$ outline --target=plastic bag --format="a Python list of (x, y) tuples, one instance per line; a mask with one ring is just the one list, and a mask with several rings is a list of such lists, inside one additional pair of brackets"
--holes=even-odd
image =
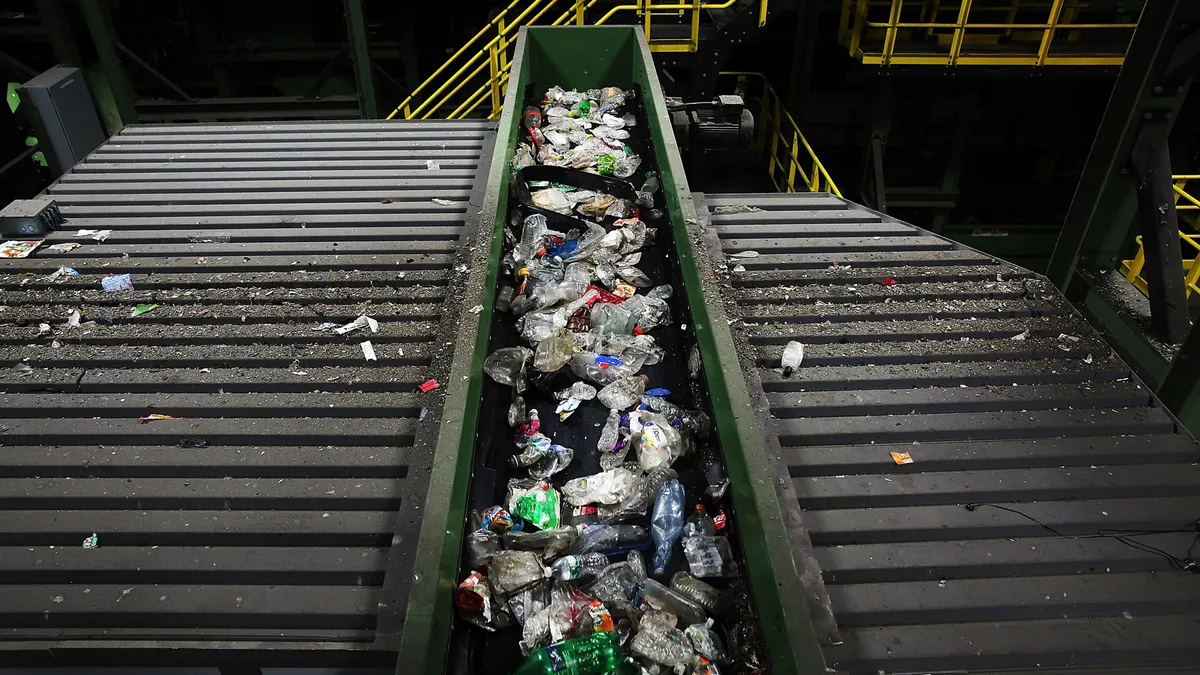
[(528, 360), (534, 353), (527, 348), (518, 346), (498, 349), (488, 356), (484, 363), (484, 370), (493, 380), (502, 385), (513, 386), (519, 381), (524, 379), (525, 367)]
[(588, 504), (617, 504), (632, 494), (642, 491), (642, 481), (638, 475), (626, 468), (619, 467), (604, 472), (568, 481), (561, 486), (562, 497), (569, 503), (576, 506)]
[(565, 215), (570, 215), (571, 211), (571, 205), (562, 191), (555, 188), (548, 188), (531, 193), (531, 198), (534, 204), (539, 207)]

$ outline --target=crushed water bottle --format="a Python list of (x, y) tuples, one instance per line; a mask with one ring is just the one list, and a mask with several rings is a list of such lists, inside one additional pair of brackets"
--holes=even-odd
[(684, 666), (694, 658), (694, 653), (687, 635), (675, 627), (676, 617), (667, 612), (659, 611), (650, 611), (645, 614), (638, 626), (638, 631), (630, 643), (630, 651), (638, 657), (670, 667)]
[(649, 608), (667, 611), (678, 617), (685, 625), (706, 622), (707, 616), (703, 608), (690, 599), (651, 578), (642, 579), (640, 586), (639, 598), (642, 604)]
[(597, 576), (609, 563), (608, 557), (601, 553), (585, 553), (587, 554), (565, 556), (553, 562), (547, 570), (547, 576), (564, 581), (568, 581)]
[(618, 467), (598, 474), (571, 480), (564, 483), (560, 491), (563, 497), (570, 503), (577, 506), (588, 504), (617, 504), (631, 495), (642, 490), (642, 478), (627, 468)]
[(654, 563), (654, 574), (658, 576), (664, 573), (669, 563), (674, 546), (680, 536), (683, 526), (684, 489), (678, 480), (670, 480), (663, 484), (657, 494), (653, 510), (651, 532), (655, 547)]
[(612, 554), (646, 547), (649, 543), (649, 536), (645, 528), (639, 525), (603, 523), (588, 523), (580, 526), (580, 537), (572, 548), (572, 553), (584, 553), (598, 551)]
[(685, 572), (676, 572), (671, 579), (670, 588), (680, 594), (694, 602), (710, 614), (716, 614), (721, 604), (721, 592), (711, 585), (697, 579)]
[(498, 349), (486, 358), (484, 364), (484, 370), (493, 380), (502, 385), (513, 386), (524, 379), (525, 367), (533, 353), (530, 349), (518, 346)]
[(646, 413), (641, 416), (641, 427), (636, 435), (635, 447), (639, 462), (645, 471), (650, 472), (657, 468), (670, 466), (678, 456), (680, 445), (680, 434), (663, 415), (655, 413)]
[(800, 366), (804, 356), (803, 344), (795, 341), (787, 342), (782, 355), (781, 362), (784, 377), (790, 377), (796, 369)]
[(597, 393), (597, 400), (609, 408), (615, 410), (625, 410), (637, 404), (640, 400), (646, 386), (646, 378), (642, 376), (632, 376), (619, 379), (606, 386)]

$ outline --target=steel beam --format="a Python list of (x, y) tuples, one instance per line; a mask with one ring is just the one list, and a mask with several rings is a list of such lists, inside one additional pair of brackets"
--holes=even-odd
[(1078, 267), (1112, 268), (1129, 242), (1135, 207), (1135, 184), (1129, 169), (1130, 155), (1143, 123), (1156, 115), (1170, 122), (1183, 103), (1192, 76), (1181, 79), (1167, 76), (1176, 51), (1176, 46), (1200, 16), (1200, 3), (1177, 0), (1148, 2), (1143, 12), (1083, 172), (1046, 275), (1061, 289), (1067, 290)]
[(119, 41), (114, 40), (113, 44), (117, 51), (121, 53), (122, 57), (140, 69), (152, 80), (165, 90), (173, 94), (182, 100), (191, 102), (195, 99), (163, 74)]
[(134, 89), (121, 65), (115, 44), (116, 38), (108, 6), (105, 0), (79, 0), (81, 9), (96, 48), (101, 65), (113, 95), (121, 123), (127, 125), (137, 121), (137, 114), (134, 105)]
[(361, 113), (362, 118), (373, 119), (379, 117), (370, 58), (368, 37), (362, 0), (345, 0), (345, 13), (350, 43)]
[(1175, 358), (1168, 368), (1157, 393), (1162, 401), (1193, 434), (1200, 432), (1200, 331), (1191, 331)]
[(1149, 121), (1143, 125), (1132, 150), (1132, 168), (1137, 180), (1138, 217), (1146, 259), (1142, 273), (1148, 284), (1152, 327), (1157, 337), (1171, 344), (1181, 343), (1189, 330), (1187, 298), (1182, 271), (1182, 258), (1168, 143), (1167, 120), (1159, 118)]
[(43, 27), (51, 43), (55, 58), (59, 64), (81, 67), (84, 65), (79, 53), (69, 21), (64, 11), (62, 0), (35, 0), (35, 6)]

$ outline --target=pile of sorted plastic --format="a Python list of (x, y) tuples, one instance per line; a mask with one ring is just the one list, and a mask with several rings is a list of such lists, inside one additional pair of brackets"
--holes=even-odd
[[(655, 340), (655, 329), (670, 324), (671, 286), (657, 285), (637, 267), (645, 250), (653, 246), (656, 229), (642, 221), (662, 216), (652, 212), (657, 183), (651, 175), (633, 200), (569, 184), (529, 181), (533, 208), (518, 212), (506, 232), (505, 273), (512, 279), (501, 287), (496, 308), (501, 320), (510, 313), (523, 345), (498, 348), (487, 357), (483, 370), (496, 382), (513, 390), (506, 420), (514, 432), (509, 468), (526, 475), (510, 478), (504, 502), (473, 514), (465, 549), (470, 571), (455, 595), (460, 618), (489, 631), (508, 629), (520, 635), (519, 647), (527, 660), (516, 673), (678, 673), (710, 675), (732, 660), (719, 622), (733, 604), (727, 581), (737, 573), (721, 504), (729, 483), (719, 468), (707, 477), (705, 495), (686, 495), (674, 463), (696, 453), (711, 433), (711, 420), (700, 410), (687, 410), (670, 401), (671, 391), (653, 387), (644, 370), (666, 356)], [(642, 162), (623, 142), (637, 119), (621, 109), (632, 93), (609, 88), (584, 92), (548, 90), (541, 108), (530, 107), (523, 120), (531, 143), (522, 143), (512, 163), (520, 181), (525, 167), (555, 165), (629, 178)], [(589, 447), (567, 447), (556, 442), (548, 424), (588, 441)], [(607, 411), (604, 423), (580, 422), (575, 412), (590, 407)], [(737, 672), (753, 672), (756, 663), (744, 663)], [(581, 466), (597, 467), (595, 473), (580, 476)]]

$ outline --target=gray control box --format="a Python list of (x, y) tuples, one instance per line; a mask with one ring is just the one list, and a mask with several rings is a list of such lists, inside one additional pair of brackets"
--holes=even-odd
[(16, 200), (0, 210), (0, 236), (9, 237), (21, 237), (40, 236), (59, 229), (65, 221), (54, 199), (46, 197), (23, 200)]
[(39, 141), (39, 146), (56, 175), (62, 175), (107, 139), (82, 73), (77, 67), (55, 66), (23, 84), (18, 93), (21, 99), (31, 110), (30, 117)]

